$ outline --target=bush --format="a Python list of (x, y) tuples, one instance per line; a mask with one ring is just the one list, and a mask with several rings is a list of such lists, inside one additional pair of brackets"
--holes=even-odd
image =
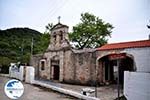
[(9, 66), (4, 65), (0, 67), (0, 73), (7, 74), (9, 74)]

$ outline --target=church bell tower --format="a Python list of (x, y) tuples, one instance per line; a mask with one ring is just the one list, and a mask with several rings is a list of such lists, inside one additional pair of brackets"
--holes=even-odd
[(48, 50), (56, 50), (64, 48), (69, 46), (69, 42), (67, 41), (69, 41), (68, 34), (68, 28), (70, 28), (66, 25), (61, 24), (60, 22), (60, 18), (59, 16), (59, 20), (57, 24), (53, 26), (52, 30), (51, 28), (51, 32), (50, 37), (51, 35), (50, 40), (50, 44), (48, 48)]

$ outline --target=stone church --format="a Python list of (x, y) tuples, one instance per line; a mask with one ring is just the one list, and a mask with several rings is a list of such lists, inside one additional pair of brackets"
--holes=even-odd
[[(51, 32), (51, 36), (50, 43), (47, 49), (43, 54), (33, 55), (31, 58), (30, 64), (35, 67), (35, 74), (36, 78), (40, 79), (44, 79), (53, 81), (57, 80), (58, 82), (62, 82), (74, 84), (90, 85), (94, 85), (97, 81), (97, 84), (102, 85), (100, 84), (116, 83), (117, 78), (117, 73), (119, 70), (119, 78), (121, 83), (123, 83), (124, 70), (125, 71), (142, 71), (149, 70), (150, 72), (150, 57), (147, 55), (150, 55), (150, 40), (145, 40), (129, 42), (117, 43), (111, 44), (107, 44), (99, 48), (78, 50), (72, 48), (69, 41), (68, 34), (68, 30), (69, 26), (58, 23), (52, 28)], [(117, 66), (117, 61), (119, 58), (119, 69)], [(118, 55), (122, 57), (118, 58), (117, 57)]]

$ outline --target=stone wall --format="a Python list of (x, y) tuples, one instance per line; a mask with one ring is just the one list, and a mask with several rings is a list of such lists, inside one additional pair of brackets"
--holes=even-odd
[(33, 55), (30, 60), (30, 65), (34, 67), (35, 69), (35, 77), (38, 78), (39, 76), (39, 63), (43, 56), (42, 54), (37, 54), (39, 55)]
[(65, 54), (64, 59), (65, 59), (64, 66), (64, 82), (75, 84), (80, 84), (87, 85), (85, 84), (91, 85), (95, 84), (95, 78), (96, 80), (95, 74), (96, 76), (95, 72), (96, 62), (96, 55), (95, 51), (85, 51), (79, 50), (81, 51), (73, 50), (72, 52), (68, 51), (63, 54)]
[[(43, 78), (48, 79), (52, 79), (51, 70), (52, 70), (51, 67), (51, 61), (52, 59), (56, 59), (56, 56), (59, 61), (60, 65), (60, 74), (63, 74), (61, 73), (62, 71), (63, 60), (62, 62), (63, 58), (62, 60), (63, 56), (63, 51), (54, 51), (52, 52), (48, 52), (44, 53), (43, 57), (46, 61), (45, 68), (45, 70), (41, 70), (41, 65), (40, 68), (40, 76)], [(62, 80), (61, 78), (60, 80)]]
[(64, 58), (63, 71), (63, 81), (69, 83), (74, 83), (74, 77), (75, 73), (74, 75), (75, 70), (74, 72), (75, 68), (74, 70), (75, 66), (74, 68), (75, 62), (74, 61), (73, 52), (70, 50), (66, 51), (64, 51), (64, 56), (63, 60)]
[[(35, 67), (35, 76), (39, 75), (41, 78), (50, 80), (53, 78), (52, 75), (51, 70), (52, 72), (51, 65), (51, 60), (53, 59), (57, 59), (59, 60), (59, 64), (60, 70), (59, 68), (60, 76), (59, 81), (62, 82), (70, 83), (75, 84), (86, 84), (90, 85), (94, 84), (96, 79), (97, 78), (98, 82), (102, 82), (103, 80), (103, 68), (101, 67), (103, 63), (99, 61), (99, 59), (110, 54), (117, 53), (125, 53), (131, 55), (132, 55), (134, 62), (135, 68), (136, 66), (136, 71), (141, 71), (147, 72), (145, 71), (150, 71), (150, 67), (148, 67), (150, 64), (150, 57), (147, 55), (150, 55), (150, 48), (148, 47), (146, 48), (135, 48), (121, 49), (115, 50), (99, 51), (95, 51), (91, 49), (89, 50), (71, 50), (73, 49), (53, 51), (46, 52), (42, 55), (44, 56), (38, 55), (33, 56), (32, 60), (31, 61), (31, 65)], [(42, 60), (45, 59), (45, 69), (43, 70), (41, 70), (40, 61)], [(96, 76), (96, 72), (97, 73), (97, 77)], [(96, 71), (95, 69), (96, 67)]]
[[(68, 50), (53, 51), (45, 52), (41, 58), (41, 56), (39, 57), (32, 58), (34, 63), (31, 63), (35, 66), (40, 66), (38, 67), (39, 73), (39, 77), (43, 79), (47, 79), (51, 80), (52, 79), (52, 75), (51, 70), (52, 72), (51, 65), (51, 60), (53, 59), (57, 59), (59, 60), (59, 64), (60, 70), (59, 68), (60, 76), (59, 81), (62, 82), (70, 83), (75, 84), (88, 84), (90, 85), (95, 84), (95, 79), (96, 79), (95, 75), (96, 59), (96, 54), (94, 50), (75, 50), (68, 49)], [(41, 61), (45, 61), (45, 66), (44, 70), (41, 70), (41, 66), (40, 63)]]
[(76, 81), (82, 84), (94, 85), (95, 84), (96, 76), (95, 78), (96, 73), (95, 75), (96, 69), (95, 71), (96, 65), (96, 57), (95, 52), (85, 52), (81, 53), (76, 53), (74, 54), (75, 58), (75, 63), (76, 61), (75, 65), (76, 69), (75, 71), (76, 71), (75, 75), (76, 73), (75, 79)]

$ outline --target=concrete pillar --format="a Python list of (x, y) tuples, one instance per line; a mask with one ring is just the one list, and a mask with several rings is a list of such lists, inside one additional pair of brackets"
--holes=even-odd
[(12, 75), (11, 71), (11, 68), (13, 67), (9, 67), (9, 77), (12, 77), (11, 73)]
[(25, 82), (33, 84), (34, 83), (35, 71), (34, 67), (30, 66), (26, 68), (26, 73)]
[(19, 71), (20, 75), (19, 78), (22, 82), (24, 79), (23, 80), (24, 76), (23, 78), (24, 72), (24, 66), (20, 66)]

